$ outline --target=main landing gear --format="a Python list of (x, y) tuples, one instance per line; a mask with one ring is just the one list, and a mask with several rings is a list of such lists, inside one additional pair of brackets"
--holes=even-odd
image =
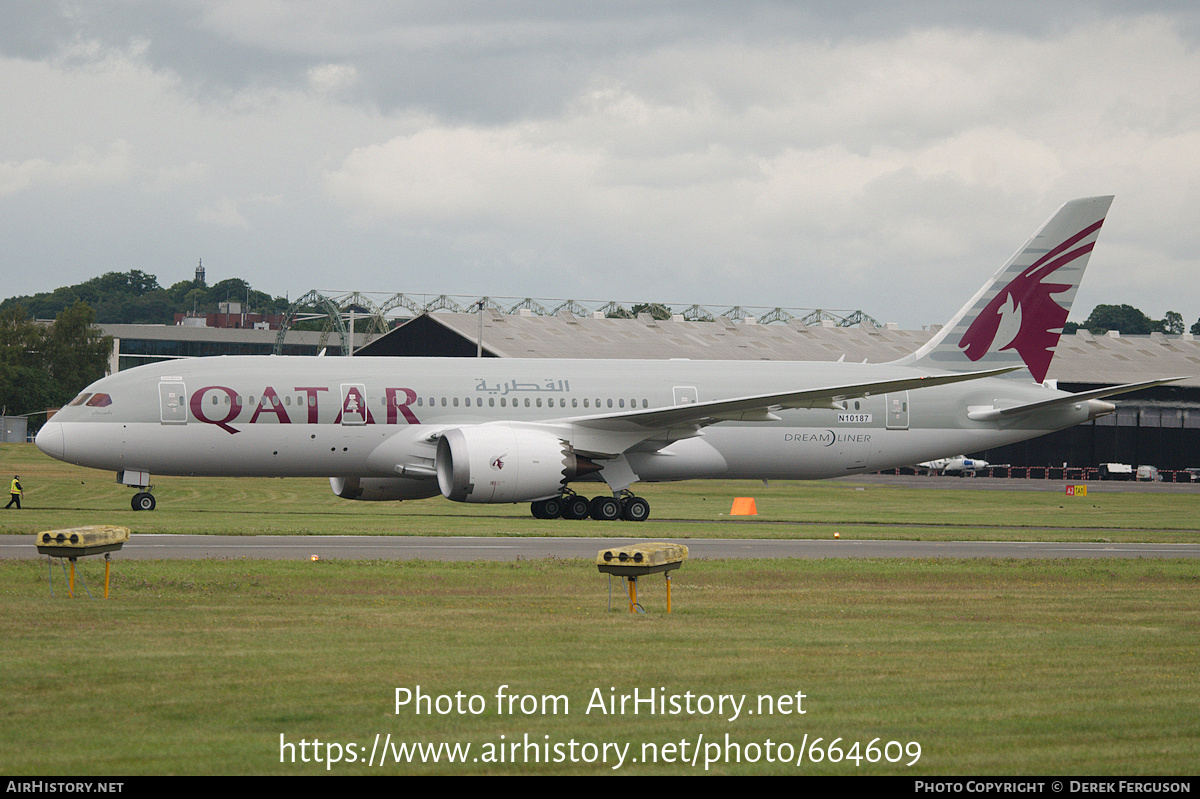
[(534, 517), (540, 519), (552, 519), (556, 518), (575, 519), (591, 518), (602, 521), (612, 521), (619, 518), (629, 521), (644, 521), (649, 517), (650, 511), (649, 503), (643, 498), (636, 496), (626, 489), (617, 496), (598, 496), (590, 500), (572, 492), (548, 499), (533, 502), (530, 507)]

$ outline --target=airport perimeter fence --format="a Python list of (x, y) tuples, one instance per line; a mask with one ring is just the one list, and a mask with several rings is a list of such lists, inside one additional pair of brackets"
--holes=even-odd
[[(981, 477), (1073, 481), (1112, 480), (1138, 480), (1136, 468), (1132, 473), (1117, 475), (1107, 474), (1097, 467), (1071, 467), (995, 465), (969, 472), (960, 473), (964, 477)], [(1200, 481), (1200, 472), (1185, 470), (1157, 470), (1157, 481), (1187, 483)], [(915, 467), (902, 467), (897, 469), (881, 470), (879, 474), (931, 476), (939, 476), (935, 470)]]

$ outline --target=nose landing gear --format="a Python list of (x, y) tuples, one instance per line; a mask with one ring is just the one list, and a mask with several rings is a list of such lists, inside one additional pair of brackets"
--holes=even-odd
[(147, 491), (140, 491), (133, 496), (131, 503), (132, 511), (144, 511), (154, 510), (156, 503), (154, 496)]

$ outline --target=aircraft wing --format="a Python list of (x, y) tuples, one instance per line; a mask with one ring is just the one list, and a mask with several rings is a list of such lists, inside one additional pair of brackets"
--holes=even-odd
[(669, 408), (625, 411), (618, 413), (558, 420), (582, 427), (603, 430), (627, 432), (640, 430), (645, 431), (688, 425), (705, 425), (723, 421), (774, 421), (778, 419), (770, 411), (787, 408), (833, 408), (835, 402), (889, 392), (919, 389), (997, 376), (1014, 371), (1018, 366), (983, 371), (927, 375), (861, 383), (835, 385), (818, 388), (758, 395), (677, 405)]
[[(969, 411), (968, 418), (977, 421), (995, 421), (1014, 418), (1022, 415), (1086, 401), (1124, 394), (1185, 379), (1184, 376), (1126, 384), (1083, 392), (1032, 403), (1003, 408), (977, 408)], [(1112, 412), (1116, 407), (1103, 403), (1098, 404), (1109, 406), (1096, 416)]]

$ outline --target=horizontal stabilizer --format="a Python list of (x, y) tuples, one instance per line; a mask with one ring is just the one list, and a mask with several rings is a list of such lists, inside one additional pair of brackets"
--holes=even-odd
[[(1174, 377), (1108, 387), (1069, 395), (1052, 399), (1005, 408), (977, 408), (970, 411), (967, 416), (974, 421), (995, 421), (1014, 418), (1026, 414), (1068, 405), (1115, 396), (1182, 380), (1187, 377)], [(1110, 406), (1101, 413), (1094, 413), (1091, 418), (1113, 412), (1114, 407)]]

